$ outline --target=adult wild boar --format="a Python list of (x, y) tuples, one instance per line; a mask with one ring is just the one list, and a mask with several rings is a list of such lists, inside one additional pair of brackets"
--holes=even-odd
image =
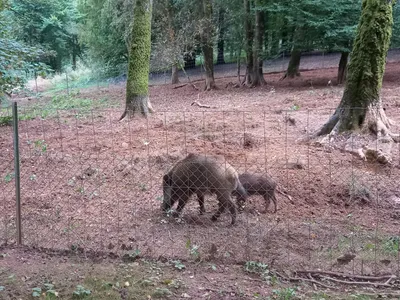
[(236, 208), (232, 201), (231, 196), (234, 191), (246, 198), (246, 193), (238, 178), (236, 170), (220, 156), (209, 156), (191, 153), (181, 160), (176, 163), (168, 173), (163, 176), (163, 196), (164, 196), (162, 208), (166, 212), (171, 209), (175, 202), (178, 202), (177, 213), (179, 216), (190, 197), (194, 194), (200, 195), (202, 199), (200, 206), (200, 211), (204, 212), (204, 194), (216, 194), (219, 203), (217, 212), (211, 218), (215, 222), (227, 207), (231, 214), (231, 224), (234, 224), (236, 220)]

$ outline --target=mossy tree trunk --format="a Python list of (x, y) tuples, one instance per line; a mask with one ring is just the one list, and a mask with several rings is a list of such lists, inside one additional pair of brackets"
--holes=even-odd
[(202, 49), (204, 57), (204, 64), (206, 80), (205, 85), (205, 90), (210, 90), (216, 88), (214, 77), (213, 49), (213, 35), (212, 12), (212, 0), (202, 0), (202, 9), (201, 7), (202, 15), (202, 31), (201, 35)]
[(254, 34), (253, 30), (253, 26), (251, 18), (251, 13), (250, 0), (244, 0), (244, 8), (245, 12), (244, 15), (245, 37), (246, 41), (245, 44), (246, 58), (247, 62), (246, 71), (245, 83), (248, 85), (251, 85), (253, 80), (252, 76), (254, 60), (253, 57), (253, 38)]
[(383, 109), (380, 93), (386, 61), (387, 52), (389, 47), (393, 23), (392, 9), (393, 1), (383, 0), (363, 0), (362, 5), (362, 10), (347, 71), (347, 76), (344, 91), (341, 102), (336, 110), (327, 123), (323, 125), (317, 135), (322, 135), (347, 131), (355, 131), (365, 129), (371, 130), (378, 135), (382, 134), (387, 136), (390, 123)]
[(149, 67), (151, 43), (151, 26), (152, 0), (136, 0), (136, 2), (133, 13), (132, 39), (129, 53), (128, 70), (128, 75), (126, 87), (126, 103), (125, 110), (120, 120), (127, 116), (130, 117), (139, 112), (143, 116), (147, 117), (149, 112), (153, 112), (153, 110), (149, 100), (148, 90), (149, 72)]
[(347, 64), (348, 60), (349, 52), (342, 52), (341, 55), (339, 63), (337, 79), (337, 83), (341, 85), (344, 81), (346, 77), (347, 69)]
[(260, 10), (261, 0), (256, 0), (255, 3), (256, 8), (255, 17), (254, 43), (253, 54), (253, 60), (252, 81), (252, 86), (259, 86), (265, 84), (265, 80), (263, 76), (263, 71), (262, 66), (263, 68), (262, 51), (263, 46), (264, 28), (264, 11)]

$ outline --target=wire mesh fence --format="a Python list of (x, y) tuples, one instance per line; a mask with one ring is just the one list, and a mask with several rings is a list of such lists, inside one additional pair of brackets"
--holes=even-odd
[[(275, 267), (293, 270), (302, 269), (340, 270), (357, 274), (400, 273), (399, 241), (400, 195), (399, 184), (400, 148), (393, 151), (391, 163), (383, 166), (362, 160), (353, 154), (338, 150), (329, 143), (324, 145), (302, 142), (302, 138), (322, 125), (319, 116), (329, 116), (333, 110), (264, 111), (159, 111), (150, 118), (118, 122), (119, 112), (113, 108), (54, 110), (20, 108), (19, 123), (23, 244), (30, 246), (86, 252), (111, 252), (123, 255), (142, 255), (153, 258), (180, 259), (196, 258), (221, 260), (230, 262), (261, 261)], [(231, 227), (231, 214), (227, 209), (217, 221), (210, 220), (219, 206), (215, 193), (207, 178), (202, 177), (199, 183), (203, 188), (208, 186), (214, 194), (205, 196), (205, 213), (200, 215), (196, 192), (177, 218), (162, 211), (164, 198), (163, 176), (190, 152), (210, 156), (222, 156), (221, 166), (224, 171), (229, 164), (240, 174), (247, 173), (267, 177), (276, 182), (279, 190), (290, 197), (276, 193), (278, 212), (274, 213), (272, 203), (265, 214), (266, 203), (262, 195), (249, 196), (242, 211), (237, 214), (236, 224)], [(1, 208), (1, 244), (16, 243), (15, 187), (13, 179), (12, 129), (8, 126), (1, 126), (0, 133)], [(358, 144), (350, 139), (346, 142), (356, 150)], [(296, 119), (296, 126), (292, 126), (289, 116)], [(190, 190), (183, 184), (184, 195)]]
[[(67, 94), (73, 94), (78, 92), (82, 88), (95, 85), (99, 89), (126, 83), (126, 75), (121, 73), (127, 66), (119, 66), (117, 67), (97, 67), (90, 70), (84, 68), (76, 71), (68, 70), (65, 73), (57, 75), (51, 80), (53, 91), (63, 91)], [(315, 52), (302, 55), (300, 69), (303, 70), (314, 70), (328, 68), (337, 68), (340, 60), (340, 53)], [(197, 84), (205, 79), (205, 72), (204, 65), (201, 61), (191, 68), (178, 71), (179, 84), (185, 84), (191, 81)], [(263, 68), (264, 74), (282, 72), (286, 71), (291, 56), (282, 55), (264, 61)], [(236, 82), (238, 73), (238, 66), (236, 62), (230, 63), (214, 65), (214, 78), (231, 80), (232, 82)], [(162, 85), (171, 83), (171, 69), (166, 66), (159, 67), (152, 69), (149, 75), (149, 85)], [(387, 62), (396, 62), (400, 61), (400, 49), (391, 49), (388, 53)], [(42, 78), (36, 78), (30, 87), (33, 92), (39, 95), (42, 91), (42, 84), (38, 83)], [(243, 58), (240, 64), (240, 77), (242, 81), (246, 71), (246, 64)]]

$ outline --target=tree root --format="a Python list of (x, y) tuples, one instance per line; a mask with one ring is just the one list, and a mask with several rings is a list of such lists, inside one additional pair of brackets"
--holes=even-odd
[(357, 281), (349, 281), (341, 280), (321, 275), (320, 278), (323, 279), (328, 280), (339, 283), (343, 284), (356, 285), (372, 285), (376, 287), (392, 287), (390, 284), (373, 282)]
[(150, 100), (148, 96), (135, 96), (131, 101), (126, 103), (125, 109), (118, 121), (121, 121), (126, 119), (127, 118), (132, 117), (136, 114), (140, 112), (146, 119), (149, 113), (154, 113), (155, 111), (152, 106)]
[(191, 103), (191, 106), (195, 105), (202, 108), (211, 108), (211, 106), (209, 105), (202, 104), (198, 101), (195, 101)]
[(296, 273), (301, 274), (307, 274), (322, 275), (326, 275), (339, 277), (353, 279), (362, 280), (375, 281), (388, 280), (392, 280), (396, 278), (396, 276), (394, 275), (375, 276), (355, 275), (341, 273), (337, 272), (327, 271), (305, 270), (307, 271), (296, 271)]
[[(391, 133), (389, 127), (395, 123), (387, 117), (385, 111), (382, 106), (380, 100), (378, 103), (373, 105), (368, 106), (363, 123), (361, 125), (349, 123), (349, 125), (356, 128), (352, 130), (360, 129), (360, 132), (364, 134), (373, 134), (377, 137), (376, 140), (362, 147), (358, 146), (356, 150), (353, 149), (353, 144), (346, 143), (344, 150), (358, 156), (365, 161), (376, 162), (383, 164), (387, 164), (391, 162), (391, 155), (392, 143), (400, 143), (400, 135)], [(336, 136), (343, 130), (342, 117), (348, 117), (348, 111), (339, 106), (326, 123), (315, 133), (308, 139), (311, 139), (324, 136), (316, 142), (321, 145), (332, 144)]]
[(183, 84), (179, 85), (173, 87), (173, 89), (178, 89), (184, 87), (188, 85), (188, 83)]
[(323, 283), (311, 278), (311, 279), (296, 277), (288, 277), (284, 276), (281, 274), (277, 272), (274, 273), (284, 280), (292, 282), (297, 282), (301, 281), (306, 282), (310, 282), (321, 286), (327, 288), (331, 289), (335, 289), (337, 288), (333, 286), (329, 286)]
[(198, 94), (198, 99), (195, 101), (191, 103), (191, 106), (195, 105), (201, 108), (217, 108), (216, 106), (212, 106), (200, 103), (199, 98), (200, 98), (200, 94)]
[[(277, 272), (275, 272), (276, 275), (285, 280), (295, 282), (299, 281), (310, 282), (314, 284), (317, 284), (326, 288), (332, 289), (336, 289), (337, 287), (323, 283), (313, 277), (312, 275), (318, 276), (321, 279), (330, 281), (336, 283), (351, 285), (359, 285), (381, 287), (394, 287), (390, 283), (397, 278), (395, 275), (375, 276), (349, 275), (346, 274), (327, 271), (297, 271), (296, 274), (303, 274), (308, 276), (308, 278), (298, 277), (287, 277)], [(357, 281), (347, 281), (342, 279), (332, 278), (332, 276), (337, 277), (346, 278), (352, 280), (359, 280)], [(376, 282), (384, 280), (386, 282)]]

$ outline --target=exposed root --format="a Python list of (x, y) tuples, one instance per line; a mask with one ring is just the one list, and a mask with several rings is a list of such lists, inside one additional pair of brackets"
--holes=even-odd
[(184, 87), (188, 85), (188, 83), (183, 84), (179, 85), (173, 87), (173, 89), (178, 89)]
[(281, 274), (277, 272), (274, 273), (284, 280), (291, 282), (297, 282), (301, 281), (306, 282), (310, 282), (314, 284), (319, 285), (326, 288), (332, 289), (336, 289), (335, 287), (331, 286), (329, 286), (325, 284), (314, 279), (301, 278), (295, 277), (288, 277), (284, 276)]
[(199, 98), (200, 98), (200, 94), (198, 94), (198, 99), (195, 101), (191, 103), (191, 106), (195, 105), (201, 108), (217, 108), (217, 107), (204, 104), (200, 103)]
[[(380, 101), (377, 103), (368, 107), (364, 117), (364, 121), (359, 132), (367, 135), (371, 133), (378, 137), (367, 145), (357, 145), (354, 147), (353, 139), (356, 135), (352, 135), (347, 141), (344, 147), (344, 150), (358, 156), (365, 161), (378, 162), (382, 164), (386, 164), (391, 162), (391, 154), (392, 144), (395, 142), (400, 142), (400, 135), (391, 133), (389, 129), (392, 124), (393, 126), (393, 121), (388, 118), (382, 106)], [(321, 129), (311, 136), (311, 139), (322, 136), (324, 136), (316, 142), (323, 146), (328, 144), (334, 146), (333, 143), (337, 136), (339, 138), (339, 132), (343, 131), (342, 125), (343, 127), (342, 118), (349, 117), (348, 110), (339, 107), (329, 119), (322, 127)], [(360, 129), (358, 124), (350, 123), (346, 125), (354, 126), (353, 130)], [(356, 118), (360, 116), (351, 115), (350, 118)]]
[(287, 78), (287, 72), (285, 72), (285, 74), (278, 80), (281, 81)]
[(357, 281), (349, 281), (341, 280), (333, 278), (326, 276), (320, 276), (321, 279), (329, 280), (338, 283), (352, 285), (371, 285), (377, 287), (391, 287), (391, 284), (373, 282)]
[(148, 96), (144, 96), (134, 96), (132, 100), (128, 102), (127, 101), (125, 109), (118, 121), (121, 121), (126, 119), (132, 117), (139, 112), (143, 115), (146, 119), (149, 113), (154, 113), (155, 111), (152, 106)]
[(201, 103), (197, 101), (193, 101), (195, 102), (192, 102), (191, 106), (195, 105), (202, 108), (211, 108), (211, 106), (209, 105), (201, 104)]
[(241, 86), (241, 82), (239, 81), (238, 83), (228, 82), (225, 87), (226, 88), (231, 87), (235, 88), (239, 88)]
[(356, 275), (340, 273), (339, 272), (325, 271), (308, 270), (304, 271), (296, 271), (296, 273), (300, 274), (304, 274), (323, 275), (345, 278), (360, 280), (374, 281), (391, 280), (396, 279), (396, 276), (394, 275), (374, 276)]
[(335, 112), (329, 119), (315, 135), (316, 136), (320, 136), (330, 134), (335, 127), (336, 127), (339, 122), (339, 117), (338, 110), (335, 111)]

